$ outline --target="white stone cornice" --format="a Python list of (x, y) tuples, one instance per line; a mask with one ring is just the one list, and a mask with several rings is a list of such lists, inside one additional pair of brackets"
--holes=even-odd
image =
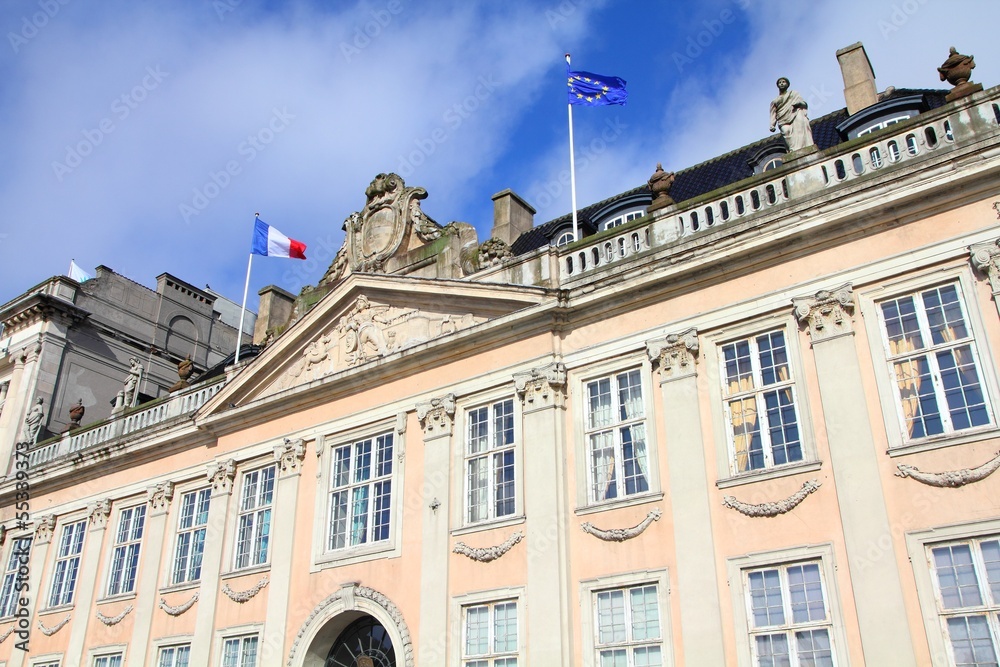
[(556, 362), (543, 367), (532, 369), (527, 372), (514, 374), (515, 389), (524, 406), (539, 408), (564, 404), (565, 398), (566, 380), (567, 376), (565, 367), (561, 362)]
[(166, 512), (172, 499), (174, 491), (174, 484), (168, 481), (147, 488), (147, 501), (150, 507), (151, 514)]
[(437, 437), (451, 435), (456, 407), (454, 394), (450, 393), (442, 397), (435, 398), (428, 402), (420, 403), (416, 406), (417, 415), (424, 433), (425, 437)]
[(699, 342), (696, 328), (690, 328), (682, 332), (668, 335), (665, 339), (647, 341), (646, 345), (647, 353), (651, 362), (659, 372), (663, 380), (672, 380), (696, 375), (696, 366), (699, 350)]
[(106, 528), (111, 509), (111, 502), (109, 498), (105, 498), (92, 503), (87, 506), (87, 511), (90, 522), (90, 530), (101, 530)]
[(274, 459), (281, 473), (288, 474), (293, 474), (298, 472), (304, 459), (307, 447), (304, 439), (293, 439), (285, 438), (282, 444), (274, 446), (273, 451)]
[(994, 295), (1000, 293), (1000, 239), (993, 241), (977, 243), (970, 246), (970, 261), (976, 269), (987, 277)]
[(807, 326), (813, 344), (841, 336), (853, 334), (853, 322), (852, 315), (854, 310), (853, 291), (850, 282), (830, 290), (821, 290), (811, 297), (793, 298), (794, 313), (799, 322)]
[(236, 464), (234, 459), (228, 459), (224, 461), (215, 461), (207, 465), (207, 476), (208, 480), (212, 485), (214, 493), (223, 494), (231, 492), (235, 473)]

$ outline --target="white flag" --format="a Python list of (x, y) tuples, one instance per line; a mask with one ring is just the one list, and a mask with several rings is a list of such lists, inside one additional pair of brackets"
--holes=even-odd
[(80, 283), (84, 282), (92, 278), (92, 276), (88, 274), (75, 264), (75, 260), (71, 260), (70, 269), (69, 267), (68, 277)]

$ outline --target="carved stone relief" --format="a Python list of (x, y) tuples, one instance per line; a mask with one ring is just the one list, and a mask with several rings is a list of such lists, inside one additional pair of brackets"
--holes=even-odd
[(821, 290), (812, 297), (793, 299), (794, 313), (799, 322), (807, 326), (813, 343), (833, 338), (845, 334), (853, 333), (852, 315), (854, 310), (852, 285), (848, 283), (831, 290)]
[(293, 473), (298, 471), (305, 456), (306, 445), (303, 439), (291, 439), (285, 438), (282, 445), (276, 445), (273, 449), (274, 453), (274, 457), (279, 469), (283, 473)]
[(651, 362), (660, 373), (663, 379), (676, 379), (694, 374), (699, 350), (698, 334), (696, 328), (690, 328), (680, 333), (668, 335), (666, 339), (647, 342), (647, 353)]
[(909, 477), (926, 485), (938, 487), (957, 488), (983, 480), (1000, 468), (1000, 451), (992, 459), (977, 467), (937, 473), (923, 472), (913, 466), (902, 464), (897, 465), (898, 472), (894, 475), (903, 478)]
[(455, 395), (450, 393), (442, 397), (435, 398), (428, 402), (418, 404), (416, 409), (418, 418), (426, 436), (450, 435), (453, 427), (454, 415), (456, 410)]
[(517, 531), (499, 545), (489, 547), (477, 548), (469, 547), (463, 542), (457, 542), (453, 550), (454, 553), (463, 555), (475, 561), (485, 563), (498, 559), (508, 552), (513, 546), (522, 540), (524, 536), (521, 531)]
[(255, 596), (269, 584), (269, 580), (266, 575), (260, 579), (256, 585), (244, 591), (234, 591), (226, 582), (222, 588), (222, 592), (231, 600), (240, 604), (244, 604)]
[(165, 511), (168, 507), (174, 492), (174, 485), (170, 482), (166, 482), (147, 488), (147, 502), (149, 503), (151, 511)]
[(97, 501), (88, 505), (87, 510), (90, 521), (90, 528), (93, 530), (105, 528), (111, 511), (111, 500), (106, 498)]
[(525, 373), (518, 373), (514, 375), (515, 389), (518, 396), (525, 406), (541, 407), (561, 402), (565, 398), (566, 372), (565, 366), (561, 363), (557, 362), (541, 368), (532, 369)]
[(749, 517), (762, 517), (771, 518), (790, 511), (800, 504), (808, 495), (818, 490), (821, 484), (815, 480), (810, 480), (803, 483), (802, 488), (787, 498), (777, 501), (758, 504), (752, 504), (739, 501), (733, 496), (725, 496), (722, 504)]
[(37, 545), (46, 544), (52, 541), (56, 520), (54, 515), (50, 514), (38, 517), (34, 535), (34, 543)]
[(601, 529), (588, 522), (581, 524), (581, 529), (585, 532), (605, 541), (622, 542), (636, 537), (644, 532), (653, 521), (658, 521), (662, 513), (659, 508), (653, 508), (640, 523), (635, 526), (628, 528), (623, 528)]
[(229, 459), (224, 461), (216, 461), (207, 465), (207, 476), (208, 480), (212, 485), (214, 491), (220, 493), (227, 493), (231, 491), (234, 477), (236, 464), (234, 459)]
[(1000, 293), (1000, 239), (994, 241), (974, 244), (970, 246), (971, 262), (976, 269), (987, 276), (994, 294)]
[(121, 622), (129, 613), (133, 611), (133, 605), (130, 604), (125, 607), (121, 613), (113, 617), (109, 617), (105, 615), (99, 610), (96, 613), (96, 618), (102, 623), (107, 626), (112, 626)]
[(168, 605), (165, 599), (161, 597), (159, 601), (158, 606), (171, 616), (179, 616), (191, 608), (198, 600), (200, 596), (199, 591), (195, 591), (191, 598), (187, 601), (177, 606)]

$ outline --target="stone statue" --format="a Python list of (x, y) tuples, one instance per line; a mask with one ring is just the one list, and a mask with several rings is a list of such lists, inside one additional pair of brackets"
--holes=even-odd
[(789, 90), (790, 81), (786, 78), (781, 76), (776, 82), (780, 94), (770, 103), (770, 132), (779, 129), (784, 138), (790, 153), (815, 145), (807, 115), (808, 106), (800, 94), (793, 90)]
[(974, 57), (961, 54), (952, 46), (949, 51), (949, 56), (938, 70), (941, 81), (946, 81), (955, 87), (946, 97), (946, 101), (951, 101), (981, 91), (983, 88), (981, 84), (970, 83), (971, 72), (975, 67)]
[(652, 202), (647, 208), (647, 213), (662, 208), (672, 205), (676, 202), (670, 196), (669, 191), (674, 181), (675, 177), (673, 172), (665, 172), (662, 167), (662, 163), (657, 163), (656, 169), (650, 178), (648, 184), (653, 196)]
[(81, 421), (85, 414), (86, 410), (82, 402), (82, 398), (74, 405), (69, 409), (70, 423), (66, 429), (68, 431), (72, 429), (79, 428), (81, 425)]
[(45, 415), (43, 398), (39, 397), (28, 413), (25, 418), (21, 436), (19, 442), (31, 444), (35, 444)]
[(143, 369), (140, 361), (133, 356), (129, 361), (130, 365), (129, 373), (124, 382), (124, 407), (135, 407), (138, 402), (139, 385), (143, 374)]

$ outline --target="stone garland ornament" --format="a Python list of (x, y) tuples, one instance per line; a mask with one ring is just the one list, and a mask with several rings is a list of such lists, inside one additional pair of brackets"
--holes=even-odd
[(479, 246), (478, 253), (478, 266), (481, 268), (487, 268), (502, 265), (504, 260), (512, 258), (513, 254), (508, 244), (501, 239), (495, 238), (490, 238), (485, 241)]
[(171, 616), (178, 616), (184, 613), (192, 607), (198, 600), (201, 595), (197, 590), (188, 601), (176, 606), (172, 606), (166, 603), (165, 598), (161, 597), (158, 606)]
[(754, 518), (762, 517), (771, 518), (790, 511), (800, 504), (808, 495), (816, 491), (821, 485), (817, 480), (810, 480), (803, 483), (802, 488), (787, 498), (779, 501), (756, 504), (745, 503), (738, 500), (733, 496), (726, 496), (723, 500), (723, 505), (737, 511), (746, 516)]
[(2, 644), (14, 631), (16, 627), (16, 624), (10, 627), (7, 631), (0, 635), (0, 644)]
[(286, 666), (291, 667), (306, 631), (315, 618), (321, 614), (328, 607), (343, 599), (349, 600), (347, 612), (354, 609), (353, 598), (360, 598), (367, 599), (377, 604), (385, 610), (398, 630), (401, 638), (401, 650), (404, 667), (415, 667), (414, 654), (411, 636), (407, 625), (400, 609), (386, 596), (371, 588), (355, 584), (352, 586), (348, 585), (333, 593), (320, 602), (305, 620), (301, 626), (291, 646)]
[(133, 605), (129, 604), (121, 613), (113, 617), (109, 617), (105, 615), (99, 610), (96, 613), (96, 618), (106, 626), (112, 626), (121, 622), (127, 615), (133, 611)]
[(454, 553), (461, 554), (475, 561), (483, 563), (490, 562), (499, 558), (506, 554), (513, 546), (522, 540), (525, 537), (521, 531), (517, 531), (499, 545), (489, 547), (477, 548), (469, 547), (463, 542), (458, 542), (453, 549)]
[(897, 465), (898, 471), (895, 476), (902, 478), (909, 477), (926, 485), (944, 488), (957, 488), (983, 480), (1000, 468), (1000, 451), (992, 459), (977, 467), (934, 473), (920, 471), (916, 467), (904, 464)]
[(636, 537), (644, 532), (653, 521), (658, 521), (662, 513), (659, 508), (653, 508), (639, 524), (630, 528), (599, 529), (588, 522), (581, 524), (581, 529), (585, 532), (605, 541), (614, 542), (622, 542)]
[(63, 620), (51, 628), (46, 627), (40, 619), (38, 623), (40, 631), (46, 636), (52, 636), (70, 622), (71, 618), (71, 614), (67, 614)]
[(245, 603), (254, 597), (264, 588), (268, 585), (269, 581), (268, 577), (264, 576), (255, 586), (245, 591), (237, 592), (230, 588), (227, 582), (223, 585), (222, 592), (233, 601), (241, 604)]

